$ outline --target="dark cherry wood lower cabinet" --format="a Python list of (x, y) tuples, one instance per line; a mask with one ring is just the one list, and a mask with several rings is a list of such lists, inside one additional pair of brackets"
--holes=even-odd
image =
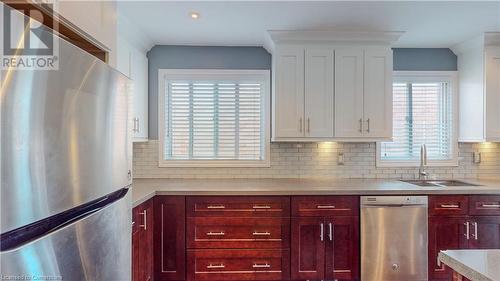
[[(359, 198), (348, 196), (337, 196), (315, 197), (313, 196), (292, 198), (292, 213), (300, 216), (293, 217), (291, 224), (291, 280), (359, 280)], [(350, 214), (346, 215), (331, 216), (336, 212)], [(353, 210), (348, 212), (344, 210)]]
[(175, 281), (185, 280), (185, 266), (186, 258), (185, 235), (185, 196), (156, 196), (154, 199), (154, 226), (154, 271), (155, 281), (168, 280), (177, 280)]
[(152, 253), (153, 247), (153, 200), (149, 200), (132, 209), (132, 217), (133, 221), (132, 230), (132, 281), (153, 281), (153, 257)]

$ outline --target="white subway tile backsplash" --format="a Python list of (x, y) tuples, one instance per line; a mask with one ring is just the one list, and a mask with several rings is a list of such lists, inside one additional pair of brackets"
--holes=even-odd
[[(151, 141), (143, 143), (134, 143), (133, 160), (134, 177), (139, 178), (308, 178), (312, 177), (331, 178), (368, 178), (391, 179), (413, 179), (417, 176), (418, 168), (375, 168), (375, 143), (271, 143), (271, 167), (266, 168), (158, 168), (158, 141)], [(440, 178), (470, 178), (500, 176), (500, 144), (494, 143), (459, 143), (460, 158), (458, 167), (435, 167), (427, 169), (431, 175)], [(481, 152), (482, 163), (478, 164), (472, 163), (472, 155), (474, 151)], [(337, 165), (338, 153), (344, 153), (344, 165)]]

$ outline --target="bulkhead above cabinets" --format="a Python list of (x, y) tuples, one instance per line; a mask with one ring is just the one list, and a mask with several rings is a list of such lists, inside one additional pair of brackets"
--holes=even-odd
[(266, 47), (273, 55), (272, 141), (342, 141), (357, 142), (392, 140), (392, 73), (393, 63), (391, 45), (402, 34), (398, 32), (358, 33), (307, 31), (270, 31), (268, 43)]

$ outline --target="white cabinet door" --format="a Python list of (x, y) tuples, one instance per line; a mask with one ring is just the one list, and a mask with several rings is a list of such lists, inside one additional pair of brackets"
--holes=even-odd
[(500, 65), (500, 47), (488, 47), (485, 51), (485, 80), (486, 110), (486, 141), (500, 141)]
[(363, 103), (364, 117), (364, 136), (378, 138), (391, 138), (392, 134), (392, 71), (393, 65), (392, 60), (392, 51), (389, 49), (366, 49), (364, 55), (364, 99)]
[(305, 54), (305, 133), (306, 137), (333, 137), (334, 133), (334, 90), (333, 86), (334, 80), (334, 53), (333, 49), (306, 49)]
[(336, 49), (335, 52), (335, 137), (343, 138), (354, 137), (361, 137), (363, 134), (363, 49), (350, 48), (348, 49)]
[(273, 113), (274, 121), (274, 133), (273, 138), (280, 138), (303, 137), (305, 132), (304, 123), (305, 123), (304, 116), (304, 48), (282, 48), (277, 51), (275, 55), (274, 81), (275, 85), (275, 89), (273, 97), (274, 109)]
[(133, 109), (134, 127), (134, 133), (133, 135), (134, 141), (146, 141), (148, 138), (148, 60), (145, 54), (136, 49), (132, 53), (131, 76), (134, 82)]

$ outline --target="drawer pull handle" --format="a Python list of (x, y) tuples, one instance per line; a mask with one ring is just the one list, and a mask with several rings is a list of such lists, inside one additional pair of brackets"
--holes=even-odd
[(443, 208), (458, 208), (461, 207), (457, 204), (441, 204), (440, 207)]
[(253, 264), (253, 268), (270, 268), (271, 266), (270, 264), (266, 263), (264, 264)]
[(225, 206), (223, 205), (209, 205), (208, 204), (207, 209), (225, 209)]
[(209, 269), (216, 269), (225, 268), (225, 265), (223, 264), (210, 264), (206, 267)]
[(269, 232), (260, 232), (254, 231), (253, 234), (255, 236), (269, 236), (272, 234)]
[(255, 205), (254, 204), (253, 209), (271, 209), (271, 206), (267, 205)]
[(481, 207), (486, 208), (500, 208), (500, 204), (481, 204)]
[(335, 209), (335, 205), (317, 205), (317, 209)]
[(209, 232), (205, 234), (208, 236), (224, 236), (225, 234), (225, 232)]

